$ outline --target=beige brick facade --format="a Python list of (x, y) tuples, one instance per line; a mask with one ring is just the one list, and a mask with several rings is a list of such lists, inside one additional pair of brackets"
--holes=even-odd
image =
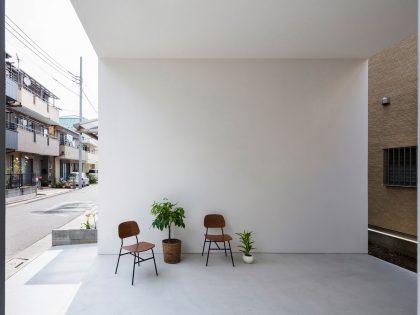
[[(369, 75), (368, 82), (369, 86), (368, 107), (369, 116), (368, 179), (368, 188), (369, 224), (412, 235), (417, 235), (417, 188), (385, 187), (383, 183), (383, 148), (417, 146), (417, 35), (406, 39), (387, 49), (369, 58)], [(383, 106), (379, 103), (384, 96), (391, 96), (391, 105)]]

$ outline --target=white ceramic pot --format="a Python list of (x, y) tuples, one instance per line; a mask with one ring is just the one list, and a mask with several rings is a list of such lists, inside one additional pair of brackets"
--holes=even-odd
[(254, 256), (250, 255), (252, 256), (248, 256), (244, 255), (242, 257), (244, 262), (248, 264), (250, 264), (254, 262)]

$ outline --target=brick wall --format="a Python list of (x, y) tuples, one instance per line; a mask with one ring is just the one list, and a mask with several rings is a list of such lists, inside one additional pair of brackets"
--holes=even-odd
[[(373, 56), (369, 60), (369, 75), (368, 82), (369, 86), (368, 107), (369, 136), (368, 159), (368, 188), (369, 224), (412, 235), (417, 235), (417, 193), (416, 188), (393, 187), (385, 187), (383, 183), (383, 148), (413, 146), (417, 145), (417, 34), (404, 40)], [(379, 102), (383, 96), (391, 96), (391, 105), (383, 106)]]

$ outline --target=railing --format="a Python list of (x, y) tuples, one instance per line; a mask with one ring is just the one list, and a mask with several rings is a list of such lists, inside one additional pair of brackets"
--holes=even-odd
[(6, 120), (6, 128), (10, 130), (17, 130), (18, 128), (24, 130), (32, 132), (44, 137), (55, 139), (57, 139), (57, 137), (55, 136), (43, 133), (41, 131), (37, 130), (32, 127), (26, 125), (20, 124)]
[[(70, 141), (66, 139), (60, 138), (60, 145), (61, 145), (77, 149), (79, 149), (80, 144), (76, 144), (72, 141)], [(97, 150), (90, 148), (85, 148), (85, 146), (84, 145), (82, 149), (84, 153), (85, 152), (92, 154), (96, 154), (97, 152)]]
[[(49, 105), (55, 107), (54, 103), (49, 102), (49, 97), (56, 98), (56, 97), (38, 82), (23, 71), (16, 68), (9, 63), (6, 63), (6, 78), (10, 78), (9, 79), (14, 82), (18, 84), (18, 88), (22, 88), (26, 90), (31, 94), (36, 96)], [(22, 82), (25, 77), (27, 77), (31, 80), (31, 84), (27, 85)]]
[(36, 186), (36, 177), (31, 173), (25, 174), (19, 173), (21, 174), (5, 174), (5, 179), (6, 189), (19, 188), (23, 187), (24, 186)]
[(78, 145), (76, 144), (72, 141), (70, 141), (66, 139), (61, 138), (60, 141), (60, 145), (63, 145), (74, 148), (78, 148)]

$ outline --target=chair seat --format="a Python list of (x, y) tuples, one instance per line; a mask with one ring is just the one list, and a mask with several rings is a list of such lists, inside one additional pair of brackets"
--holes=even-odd
[(151, 243), (145, 242), (138, 242), (140, 243), (126, 246), (122, 246), (123, 249), (130, 252), (142, 252), (150, 250), (155, 247), (155, 245)]
[(212, 235), (209, 234), (205, 236), (206, 240), (216, 242), (223, 242), (232, 240), (232, 238), (229, 234)]

